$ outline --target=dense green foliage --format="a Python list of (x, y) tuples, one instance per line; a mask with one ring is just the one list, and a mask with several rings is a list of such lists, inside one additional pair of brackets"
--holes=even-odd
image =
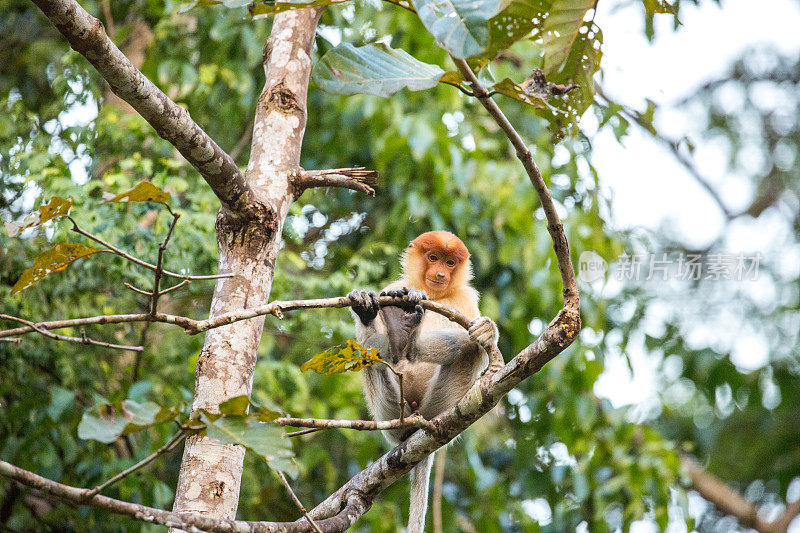
[[(627, 287), (609, 298), (591, 286), (581, 286), (584, 331), (574, 345), (508, 396), (501, 407), (471, 428), (449, 451), (443, 507), (447, 531), (572, 531), (582, 523), (590, 531), (628, 530), (632, 521), (648, 519), (664, 529), (669, 521), (710, 530), (734, 525), (709, 510), (692, 526), (677, 451), (686, 448), (759, 503), (782, 502), (799, 467), (800, 275), (777, 255), (768, 261), (770, 299), (705, 283), (674, 288), (669, 299), (658, 286)], [(302, 165), (309, 170), (357, 165), (379, 170), (380, 180), (376, 198), (339, 189), (307, 191), (293, 207), (286, 225), (271, 298), (286, 299), (340, 296), (357, 287), (377, 288), (398, 274), (397, 254), (421, 231), (444, 228), (461, 236), (471, 251), (482, 312), (497, 321), (506, 360), (530, 343), (561, 306), (561, 285), (544, 216), (531, 185), (498, 128), (476, 101), (441, 83), (426, 92), (402, 92), (390, 98), (330, 95), (311, 85)], [(214, 224), (218, 203), (197, 173), (140, 118), (115, 105), (101, 106), (105, 84), (30, 2), (0, 0), (0, 211), (5, 222), (18, 219), (53, 196), (75, 199), (71, 214), (83, 228), (152, 263), (172, 219), (157, 203), (102, 204), (103, 193), (119, 194), (145, 179), (172, 194), (170, 206), (182, 215), (165, 257), (166, 268), (200, 274), (216, 272)], [(194, 366), (203, 340), (170, 326), (137, 324), (86, 328), (92, 338), (147, 347), (142, 355), (25, 335), (19, 345), (0, 341), (0, 458), (64, 483), (91, 488), (168, 442), (175, 425), (157, 425), (106, 444), (77, 437), (84, 411), (100, 412), (126, 401), (184, 408), (192, 395)], [(173, 2), (110, 2), (117, 42), (124, 44), (134, 24), (145, 23), (154, 34), (141, 68), (226, 150), (242, 145), (264, 77), (260, 60), (270, 21), (245, 19), (243, 10), (202, 7), (181, 14)], [(769, 86), (797, 97), (797, 61), (749, 71), (746, 59), (726, 79), (702, 89), (690, 100), (707, 123), (704, 133), (728, 140), (733, 170), (752, 179), (754, 202), (746, 214), (733, 218), (789, 217), (780, 247), (797, 256), (800, 131), (797, 111), (763, 106), (752, 86)], [(0, 312), (35, 320), (147, 311), (147, 300), (122, 284), (150, 288), (153, 275), (111, 254), (96, 254), (10, 297), (10, 289), (38, 253), (58, 242), (90, 244), (61, 219), (13, 238), (0, 235)], [(304, 360), (353, 336), (351, 319), (345, 310), (309, 310), (266, 321), (253, 387), (253, 400), (301, 417), (366, 418), (357, 374), (327, 376), (299, 370)], [(593, 250), (611, 262), (625, 249), (675, 250), (684, 245), (669, 229), (644, 236), (613, 231), (608, 225), (610, 206), (592, 162), (592, 139), (579, 131), (563, 140), (525, 103), (506, 98), (499, 101), (524, 138), (535, 146), (534, 156), (562, 213), (575, 264), (581, 251)], [(318, 502), (387, 448), (377, 433), (331, 430), (297, 438), (293, 446), (301, 472), (294, 485), (306, 506)], [(453, 69), (414, 14), (391, 5), (368, 1), (327, 8), (319, 34), (362, 46), (383, 35), (418, 60)], [(92, 509), (50, 504), (0, 479), (0, 524), (16, 529), (146, 530), (151, 528)], [(593, 392), (607, 361), (640, 340), (659, 370), (657, 401), (645, 409), (616, 409)], [(265, 463), (248, 453), (239, 507), (241, 519), (294, 520), (297, 510)], [(757, 370), (738, 369), (729, 358), (735, 342), (686, 342), (687, 322), (704, 320), (731, 336), (721, 309), (766, 335), (770, 356)], [(169, 509), (181, 457), (176, 451), (105, 491), (108, 495)], [(356, 526), (362, 531), (398, 531), (406, 516), (407, 486), (405, 481), (388, 489)], [(196, 281), (162, 298), (162, 310), (201, 319), (207, 316), (213, 281)], [(541, 65), (541, 41), (519, 41), (494, 68), (494, 80), (525, 78), (519, 73)], [(601, 104), (591, 109), (602, 125), (624, 137), (628, 122), (618, 106)], [(743, 111), (719, 106), (716, 92), (725, 89), (756, 100)], [(653, 331), (648, 312), (656, 303), (675, 311)], [(745, 150), (762, 154), (756, 167), (736, 155)], [(327, 39), (318, 38), (316, 60), (333, 47)], [(568, 113), (586, 99), (586, 78)], [(89, 0), (81, 5), (101, 17), (101, 4)], [(235, 158), (241, 166), (247, 163), (247, 148)], [(567, 57), (563, 82), (576, 62)], [(723, 238), (708, 250), (725, 249)]]

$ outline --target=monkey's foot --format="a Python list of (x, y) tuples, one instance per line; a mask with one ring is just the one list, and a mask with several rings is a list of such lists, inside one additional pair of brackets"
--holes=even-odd
[(488, 354), (492, 354), (492, 348), (496, 346), (499, 335), (497, 327), (493, 321), (489, 317), (482, 316), (472, 321), (469, 326), (468, 332), (471, 339), (482, 347)]
[(490, 357), (489, 365), (486, 372), (490, 374), (494, 374), (504, 367), (504, 361), (501, 353), (497, 347), (493, 346), (491, 351), (489, 351), (489, 359)]

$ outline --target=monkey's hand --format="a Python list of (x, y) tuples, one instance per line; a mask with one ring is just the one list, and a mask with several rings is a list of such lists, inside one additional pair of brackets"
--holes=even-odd
[(380, 309), (377, 297), (374, 291), (360, 290), (353, 290), (347, 295), (351, 300), (351, 308), (365, 326), (370, 324), (376, 317)]
[(483, 316), (476, 319), (471, 322), (468, 331), (470, 338), (481, 346), (487, 353), (491, 353), (491, 349), (496, 346), (499, 335), (498, 329), (495, 323), (489, 317)]
[(424, 291), (403, 287), (402, 289), (396, 290), (382, 291), (379, 296), (387, 296), (395, 298), (402, 298), (407, 297), (407, 302), (400, 306), (400, 307), (407, 312), (414, 310), (418, 316), (420, 321), (425, 310), (418, 304), (423, 300), (427, 300), (427, 296)]

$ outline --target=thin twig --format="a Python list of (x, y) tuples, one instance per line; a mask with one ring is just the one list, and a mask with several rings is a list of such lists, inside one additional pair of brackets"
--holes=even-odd
[(113, 41), (116, 35), (114, 22), (111, 9), (110, 0), (103, 0), (101, 4), (104, 17), (105, 21), (105, 25), (108, 36)]
[[(166, 289), (160, 291), (160, 296), (171, 292), (191, 283), (191, 280), (186, 279), (173, 286)], [(146, 296), (151, 297), (153, 293), (139, 288), (134, 286), (128, 282), (124, 282), (124, 286), (133, 291)]]
[[(177, 325), (185, 329), (192, 329), (199, 322), (186, 317), (157, 313), (154, 317), (147, 313), (138, 313), (137, 314), (103, 315), (72, 319), (33, 323), (21, 327), (0, 331), (0, 338), (11, 337), (20, 334), (24, 334), (40, 330), (48, 330), (66, 328), (84, 325), (97, 325), (142, 322), (159, 322)], [(9, 320), (21, 321), (10, 316)], [(0, 315), (1, 320), (4, 315)]]
[(453, 86), (466, 95), (471, 97), (475, 97), (475, 94), (471, 91), (462, 86), (460, 83), (458, 83), (447, 81), (441, 81), (441, 83), (444, 83)]
[(276, 470), (277, 473), (282, 483), (289, 493), (293, 501), (310, 524), (314, 530), (318, 533), (323, 533), (319, 528), (315, 522), (308, 514), (305, 508), (291, 487), (286, 479), (284, 474), (280, 470)]
[[(139, 374), (143, 359), (144, 354), (144, 350), (141, 352), (136, 353), (133, 365), (132, 372), (132, 382), (134, 383), (139, 380)], [(143, 348), (147, 346), (147, 334), (152, 323), (153, 322), (146, 322), (143, 326), (140, 335), (139, 343)]]
[(404, 421), (404, 410), (405, 404), (403, 382), (403, 374), (397, 371), (392, 365), (385, 361), (380, 362), (386, 365), (393, 374), (398, 378), (399, 390), (399, 422), (402, 424)]
[(245, 148), (249, 145), (252, 138), (254, 125), (254, 119), (251, 119), (249, 123), (245, 126), (244, 131), (242, 135), (237, 143), (229, 153), (229, 154), (234, 161), (239, 157)]
[(304, 418), (280, 417), (274, 420), (273, 423), (283, 426), (311, 428), (319, 430), (336, 428), (341, 429), (351, 429), (363, 431), (373, 431), (415, 427), (429, 431), (433, 430), (432, 425), (418, 413), (416, 413), (402, 419), (397, 419), (381, 421), (365, 420), (350, 420), (328, 419)]
[(166, 289), (160, 291), (160, 295), (163, 295), (171, 292), (191, 283), (191, 279), (186, 279), (173, 286)]
[(172, 437), (168, 443), (164, 445), (141, 461), (119, 473), (103, 483), (86, 492), (85, 500), (89, 500), (110, 486), (132, 473), (142, 468), (160, 456), (167, 453), (176, 447), (186, 436), (186, 433), (182, 428)]
[(165, 238), (159, 245), (154, 279), (153, 289), (151, 297), (150, 315), (155, 315), (157, 312), (157, 305), (160, 294), (160, 283), (163, 270), (163, 255), (165, 251), (180, 216), (180, 214), (174, 212), (167, 206), (173, 218), (172, 222)]
[(788, 504), (782, 513), (771, 521), (765, 521), (760, 518), (758, 506), (744, 497), (741, 493), (703, 468), (695, 459), (685, 455), (681, 455), (681, 465), (688, 475), (691, 483), (691, 488), (698, 492), (702, 497), (724, 513), (735, 518), (742, 526), (753, 529), (761, 533), (785, 533), (789, 525), (800, 512), (800, 500)]
[[(110, 251), (124, 258), (133, 263), (148, 269), (155, 271), (157, 267), (155, 265), (148, 263), (129, 254), (96, 236), (84, 230), (78, 226), (74, 219), (68, 216), (73, 225), (71, 230), (92, 240), (105, 247)], [(175, 278), (193, 280), (204, 280), (225, 278), (232, 277), (234, 274), (198, 275), (188, 275), (175, 273), (164, 269), (163, 274)]]
[(137, 293), (150, 297), (152, 296), (152, 293), (136, 287), (131, 284), (127, 282), (124, 282), (124, 286), (129, 289)]
[(82, 330), (82, 337), (74, 337), (55, 334), (35, 323), (18, 317), (4, 314), (0, 314), (0, 319), (15, 321), (24, 324), (32, 329), (32, 330), (50, 338), (61, 341), (72, 342), (88, 345), (92, 345), (122, 350), (135, 351), (143, 351), (143, 346), (131, 346), (114, 344), (95, 340), (87, 337)]
[(285, 433), (285, 436), (290, 438), (298, 436), (300, 436), (317, 432), (322, 430), (322, 428), (307, 428), (309, 429), (297, 430), (299, 431), (289, 432)]

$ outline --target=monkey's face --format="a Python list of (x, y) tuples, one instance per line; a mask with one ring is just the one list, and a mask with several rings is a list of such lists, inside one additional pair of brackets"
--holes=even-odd
[(453, 275), (461, 265), (461, 261), (452, 255), (442, 250), (429, 250), (425, 254), (424, 282), (426, 289), (434, 295), (440, 295), (445, 293), (450, 287)]

